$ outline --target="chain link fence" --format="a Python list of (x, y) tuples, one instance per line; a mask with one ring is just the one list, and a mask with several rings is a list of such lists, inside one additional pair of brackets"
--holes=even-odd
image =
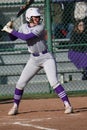
[[(79, 56), (76, 62), (81, 62), (85, 63), (85, 61), (87, 58), (86, 59), (83, 57), (82, 59), (82, 54), (86, 54), (87, 42), (87, 6), (87, 2), (86, 0), (80, 1), (82, 0), (65, 0), (59, 1), (61, 0), (53, 0), (53, 2), (51, 4), (51, 15), (52, 35), (52, 39), (53, 51), (55, 55), (58, 68), (58, 76), (60, 80), (64, 85), (64, 86), (68, 91), (79, 90), (87, 90), (86, 83), (87, 77), (86, 79), (87, 72), (86, 67), (84, 68), (85, 67), (78, 69), (76, 66), (69, 58), (69, 51), (73, 50), (73, 51), (82, 53), (81, 54), (80, 57)], [(77, 25), (81, 23), (85, 26), (80, 28), (84, 28), (84, 29), (83, 33), (75, 33), (77, 28)], [(76, 35), (76, 36), (73, 34), (74, 32)], [(78, 32), (80, 32), (79, 30)], [(74, 55), (73, 57), (75, 57)]]
[[(47, 45), (49, 42), (48, 40), (52, 41), (51, 46), (52, 50), (55, 56), (57, 64), (57, 71), (58, 79), (64, 86), (67, 91), (72, 91), (87, 90), (86, 80), (82, 80), (83, 69), (78, 70), (73, 63), (69, 60), (68, 56), (68, 52), (70, 47), (70, 44), (71, 34), (74, 27), (75, 22), (74, 15), (75, 5), (75, 1), (73, 0), (69, 1), (69, 0), (52, 0), (45, 1), (47, 0), (35, 0), (34, 4), (31, 6), (39, 7), (43, 16), (43, 22), (45, 22), (46, 28), (49, 32), (48, 28), (49, 24), (47, 23), (48, 17), (47, 13), (48, 14), (50, 13), (51, 16), (49, 20), (50, 20), (51, 26), (51, 30), (50, 35), (51, 33), (51, 39), (49, 39), (49, 34), (48, 36)], [(10, 41), (9, 36), (4, 32), (0, 31), (0, 96), (2, 95), (6, 96), (7, 95), (13, 95), (14, 90), (16, 82), (17, 82), (20, 75), (29, 57), (29, 54), (27, 50), (27, 46), (25, 42), (19, 39), (15, 41)], [(18, 11), (23, 4), (24, 4), (24, 0), (1, 0), (0, 3), (0, 17), (1, 15), (0, 30), (1, 30), (6, 23), (12, 19), (14, 19)], [(25, 93), (50, 93), (52, 92), (46, 76), (43, 70), (43, 69), (30, 81), (25, 90)], [(16, 29), (23, 23), (25, 22), (25, 13), (17, 19), (15, 20), (14, 25)], [(50, 8), (50, 12), (46, 9), (49, 7)], [(47, 3), (49, 1), (50, 3), (48, 6)], [(79, 48), (79, 45), (76, 46)], [(85, 43), (85, 47), (86, 45), (87, 43)], [(74, 46), (74, 44), (71, 45)]]

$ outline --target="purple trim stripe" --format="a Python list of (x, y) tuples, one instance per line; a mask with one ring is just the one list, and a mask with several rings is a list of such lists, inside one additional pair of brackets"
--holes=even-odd
[(26, 34), (18, 32), (15, 30), (13, 30), (11, 34), (14, 36), (23, 40), (28, 40), (34, 38), (38, 37), (36, 35), (32, 33)]

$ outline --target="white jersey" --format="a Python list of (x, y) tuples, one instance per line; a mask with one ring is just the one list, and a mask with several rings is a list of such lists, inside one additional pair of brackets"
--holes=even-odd
[(39, 53), (47, 49), (47, 47), (46, 42), (44, 38), (44, 34), (45, 30), (44, 29), (44, 25), (43, 24), (39, 24), (39, 25), (33, 27), (29, 27), (27, 23), (25, 24), (24, 24), (19, 28), (19, 32), (27, 34), (32, 33), (36, 35), (38, 37), (34, 38), (30, 39), (32, 40), (27, 40), (28, 48), (29, 52), (32, 53)]

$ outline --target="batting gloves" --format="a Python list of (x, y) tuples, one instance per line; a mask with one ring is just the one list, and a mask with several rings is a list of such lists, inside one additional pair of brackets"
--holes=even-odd
[(13, 26), (13, 21), (9, 21), (6, 25), (10, 27), (11, 29)]
[(7, 25), (5, 25), (2, 30), (3, 31), (8, 32), (6, 33), (10, 33), (14, 30), (12, 29)]

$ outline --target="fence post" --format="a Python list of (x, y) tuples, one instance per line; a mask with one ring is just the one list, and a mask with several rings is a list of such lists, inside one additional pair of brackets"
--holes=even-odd
[[(45, 16), (46, 20), (46, 24), (47, 34), (47, 43), (49, 51), (52, 52), (53, 51), (52, 44), (52, 34), (51, 36), (52, 32), (51, 17), (51, 4), (50, 0), (45, 0), (45, 4), (46, 10), (45, 14), (46, 18)], [(51, 94), (53, 91), (49, 83), (49, 90)]]
[(52, 47), (52, 34), (51, 36), (52, 31), (51, 20), (51, 4), (50, 0), (46, 0), (45, 3), (46, 1), (45, 5), (46, 3), (46, 19), (47, 33), (47, 38), (48, 36), (47, 42), (49, 51), (53, 52), (51, 51), (53, 50)]

